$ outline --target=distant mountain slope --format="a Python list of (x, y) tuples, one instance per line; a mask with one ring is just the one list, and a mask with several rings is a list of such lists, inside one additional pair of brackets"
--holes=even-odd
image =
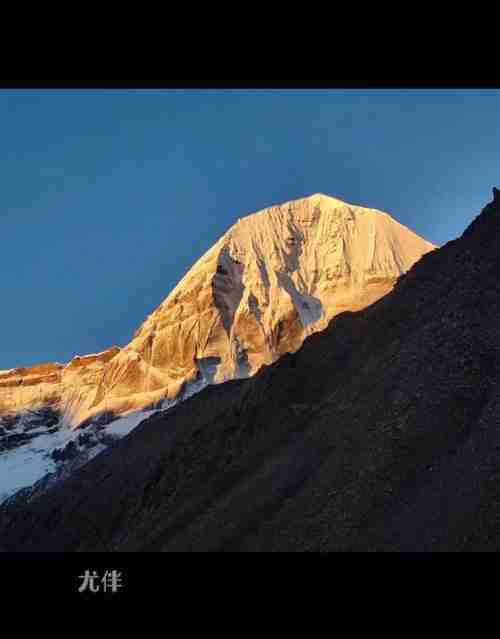
[(13, 506), (0, 510), (0, 544), (8, 551), (57, 550), (163, 551), (186, 550), (500, 550), (500, 214), (499, 191), (461, 237), (426, 255), (401, 278), (392, 292), (362, 311), (339, 314), (323, 332), (310, 336), (299, 351), (265, 367), (252, 378), (210, 387), (167, 413), (150, 417), (129, 435), (27, 507)]
[(435, 247), (381, 211), (351, 205), (327, 196), (319, 194), (269, 208), (241, 219), (194, 265), (161, 305), (144, 322), (129, 345), (122, 349), (115, 347), (99, 354), (74, 358), (68, 365), (48, 364), (0, 372), (0, 416), (49, 405), (59, 412), (66, 424), (74, 427), (99, 415), (117, 415), (144, 408), (157, 407), (165, 400), (174, 400), (207, 384), (251, 375), (263, 364), (271, 363), (284, 353), (296, 350), (307, 335), (324, 328), (332, 317), (342, 311), (362, 308), (390, 290), (396, 278), (424, 254)]

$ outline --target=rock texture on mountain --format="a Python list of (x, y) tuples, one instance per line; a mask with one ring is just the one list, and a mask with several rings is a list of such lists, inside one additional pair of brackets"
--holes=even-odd
[(66, 365), (55, 363), (46, 363), (30, 367), (0, 371), (0, 416), (5, 420), (11, 415), (17, 416), (27, 409), (36, 409), (51, 407), (61, 415), (62, 421), (61, 426), (71, 426), (77, 424), (81, 414), (93, 405), (97, 390), (101, 382), (105, 366), (120, 350), (117, 346), (100, 353), (84, 356), (76, 356)]
[(73, 359), (68, 365), (46, 364), (31, 368), (0, 372), (0, 413), (14, 412), (41, 404), (56, 405), (69, 424), (76, 426), (103, 413), (120, 414), (145, 407), (156, 406), (209, 384), (253, 375), (261, 366), (272, 363), (285, 353), (296, 351), (308, 335), (324, 329), (335, 315), (364, 308), (390, 291), (398, 277), (405, 272), (423, 255), (435, 247), (381, 211), (355, 206), (325, 195), (315, 195), (269, 208), (241, 219), (196, 263), (161, 305), (147, 319), (124, 349), (113, 348), (101, 354)]

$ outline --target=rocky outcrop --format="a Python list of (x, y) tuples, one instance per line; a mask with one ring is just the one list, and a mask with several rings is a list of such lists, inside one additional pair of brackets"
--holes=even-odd
[(346, 310), (355, 311), (365, 307), (391, 290), (398, 277), (405, 272), (423, 255), (435, 247), (381, 211), (355, 206), (328, 196), (318, 194), (269, 208), (241, 219), (195, 264), (164, 301), (145, 321), (125, 349), (114, 348), (97, 355), (75, 358), (68, 365), (50, 364), (0, 373), (0, 413), (14, 412), (40, 404), (57, 405), (69, 425), (76, 426), (101, 414), (119, 414), (173, 400), (205, 385), (250, 376), (285, 353), (296, 351), (310, 333), (324, 329), (335, 315)]
[(46, 363), (26, 368), (17, 368), (6, 371), (0, 371), (0, 416), (4, 422), (11, 415), (18, 415), (27, 410), (38, 410), (44, 407), (52, 407), (59, 412), (64, 424), (73, 425), (82, 411), (87, 409), (95, 400), (96, 391), (101, 381), (105, 365), (120, 351), (117, 346), (103, 352), (82, 357), (77, 356), (66, 365), (55, 363)]

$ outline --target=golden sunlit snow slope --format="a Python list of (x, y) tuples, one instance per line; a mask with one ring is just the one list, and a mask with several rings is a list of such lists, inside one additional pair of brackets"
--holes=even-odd
[(49, 400), (58, 404), (74, 425), (104, 410), (122, 413), (176, 397), (187, 389), (254, 374), (262, 365), (275, 361), (281, 354), (297, 350), (307, 335), (324, 328), (335, 315), (346, 310), (357, 310), (371, 304), (391, 290), (397, 278), (426, 253), (435, 247), (381, 211), (355, 206), (322, 194), (315, 195), (269, 208), (241, 219), (195, 264), (164, 301), (143, 323), (128, 346), (122, 349), (111, 350), (86, 362), (84, 358), (67, 366), (47, 365), (42, 369), (16, 369), (0, 374), (0, 410), (11, 411)]

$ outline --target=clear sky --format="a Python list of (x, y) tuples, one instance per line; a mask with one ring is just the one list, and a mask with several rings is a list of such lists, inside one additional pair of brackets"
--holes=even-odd
[(49, 361), (66, 362), (74, 356), (128, 343), (137, 327), (167, 295), (186, 271), (239, 217), (276, 203), (321, 191), (356, 204), (383, 209), (427, 239), (441, 245), (460, 234), (491, 196), (491, 186), (500, 184), (500, 90), (240, 91), (6, 91), (0, 92), (0, 203), (1, 229), (0, 270), (3, 308), (0, 317), (0, 369)]

